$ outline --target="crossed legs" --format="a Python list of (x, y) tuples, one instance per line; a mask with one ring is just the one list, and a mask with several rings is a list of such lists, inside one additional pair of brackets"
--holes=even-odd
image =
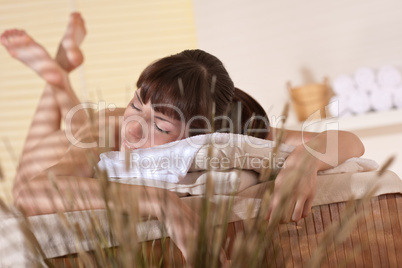
[[(71, 13), (69, 24), (60, 44), (56, 57), (52, 59), (48, 52), (39, 44), (23, 31), (14, 29), (6, 31), (1, 35), (0, 40), (11, 56), (20, 61), (36, 72), (42, 78), (46, 81), (46, 85), (38, 104), (37, 108), (32, 120), (20, 159), (14, 184), (14, 186), (21, 184), (34, 177), (47, 168), (55, 164), (65, 153), (69, 145), (63, 131), (61, 131), (61, 122), (65, 117), (69, 110), (80, 103), (78, 98), (69, 83), (68, 74), (83, 62), (83, 56), (79, 47), (85, 36), (86, 32), (84, 22), (79, 13)], [(87, 118), (85, 113), (82, 109), (73, 117), (71, 129), (73, 134), (86, 122)]]

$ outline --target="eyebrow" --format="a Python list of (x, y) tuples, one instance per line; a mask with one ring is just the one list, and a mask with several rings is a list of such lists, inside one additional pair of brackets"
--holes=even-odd
[(156, 118), (163, 121), (167, 122), (173, 125), (174, 125), (174, 123), (164, 118), (159, 116), (155, 116), (155, 118)]
[(135, 91), (135, 94), (141, 105), (143, 105), (143, 103), (139, 96), (137, 91)]

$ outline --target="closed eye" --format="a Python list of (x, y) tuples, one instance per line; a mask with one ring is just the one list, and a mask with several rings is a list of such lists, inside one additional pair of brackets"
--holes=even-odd
[(137, 111), (141, 111), (141, 109), (140, 109), (133, 104), (135, 103), (131, 103), (131, 107)]
[(154, 126), (156, 129), (158, 131), (165, 134), (169, 134), (171, 132), (169, 131), (164, 130), (159, 127), (158, 126), (155, 122), (154, 125)]

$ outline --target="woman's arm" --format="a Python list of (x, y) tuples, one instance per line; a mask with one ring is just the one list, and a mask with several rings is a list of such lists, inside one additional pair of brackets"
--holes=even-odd
[[(275, 181), (274, 193), (268, 218), (278, 207), (280, 200), (280, 195), (281, 187), (295, 176), (294, 170), (297, 170), (296, 193), (293, 200), (294, 208), (291, 218), (293, 221), (297, 221), (302, 217), (306, 217), (311, 210), (311, 205), (315, 195), (317, 172), (334, 167), (352, 157), (358, 157), (364, 154), (364, 146), (358, 137), (352, 133), (343, 131), (330, 130), (320, 133), (304, 133), (304, 143), (302, 137), (302, 133), (292, 131), (288, 137), (289, 142), (296, 146), (294, 150), (285, 161), (284, 166), (279, 173)], [(286, 218), (290, 218), (289, 214)]]
[[(320, 133), (314, 132), (301, 131), (289, 130), (286, 129), (285, 132), (283, 143), (295, 146), (297, 146), (301, 144), (309, 141)], [(266, 139), (270, 140), (275, 141), (277, 136), (281, 130), (281, 129), (270, 127), (270, 131)]]

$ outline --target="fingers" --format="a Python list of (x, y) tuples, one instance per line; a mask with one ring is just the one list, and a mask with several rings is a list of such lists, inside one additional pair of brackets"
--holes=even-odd
[(227, 268), (225, 267), (230, 267), (231, 262), (230, 261), (227, 256), (225, 251), (221, 247), (220, 254), (220, 259), (219, 257), (221, 266), (222, 267)]
[[(293, 202), (291, 201), (285, 201), (287, 202), (291, 202), (291, 204), (295, 204), (296, 205), (290, 207), (293, 208), (293, 214), (291, 210), (288, 214), (286, 211), (282, 211), (280, 216), (281, 218), (280, 222), (287, 222), (291, 221), (296, 222), (303, 218), (307, 217), (310, 214), (313, 200), (313, 198), (299, 198), (298, 200)], [(278, 212), (276, 212), (278, 208), (280, 200), (281, 199), (277, 196), (279, 195), (274, 195), (269, 209), (267, 215), (267, 220), (270, 220), (271, 216)], [(290, 218), (290, 214), (292, 215)]]
[(298, 221), (303, 217), (307, 217), (311, 210), (312, 203), (315, 195), (315, 190), (316, 174), (303, 174), (298, 180), (294, 181), (292, 177), (285, 173), (285, 170), (281, 170), (276, 179), (275, 182), (273, 194), (267, 214), (267, 218), (269, 221), (273, 217), (278, 217), (281, 222)]
[(292, 221), (296, 222), (296, 221), (300, 220), (301, 217), (303, 212), (304, 212), (305, 201), (299, 199), (296, 203), (296, 205), (295, 205), (292, 217)]
[(313, 198), (311, 198), (303, 199), (305, 198), (297, 200), (296, 205), (295, 205), (292, 217), (292, 221), (296, 222), (303, 218), (307, 217), (311, 211), (311, 209)]
[(273, 197), (267, 214), (267, 219), (270, 223), (274, 219), (276, 219), (275, 222), (277, 221), (281, 223), (287, 223), (291, 221), (292, 219), (292, 213), (295, 206), (296, 201), (292, 198), (285, 200), (281, 198), (281, 194), (276, 193)]
[(308, 198), (305, 203), (303, 210), (303, 211), (302, 217), (304, 218), (308, 216), (311, 212), (313, 200), (313, 198)]

